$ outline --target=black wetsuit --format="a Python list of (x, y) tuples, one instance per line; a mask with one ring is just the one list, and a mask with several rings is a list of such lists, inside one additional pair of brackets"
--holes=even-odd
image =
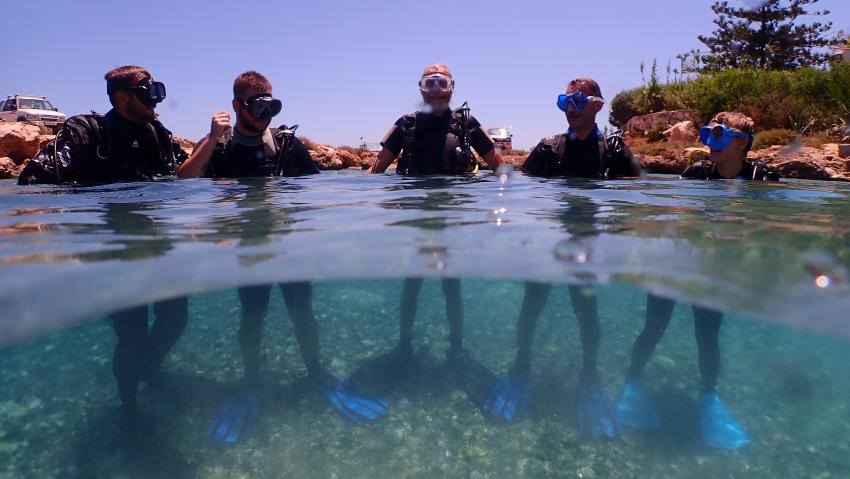
[[(779, 181), (780, 175), (765, 165), (764, 161), (756, 160), (744, 159), (741, 170), (732, 179), (756, 180), (769, 181)], [(681, 175), (682, 178), (693, 179), (727, 179), (718, 173), (711, 160), (702, 160), (694, 163), (687, 167)]]
[(640, 165), (626, 146), (622, 144), (622, 150), (615, 154), (611, 141), (603, 137), (597, 127), (585, 140), (579, 140), (572, 131), (542, 139), (529, 154), (522, 166), (522, 170), (532, 176), (551, 177), (608, 178), (640, 176)]
[(18, 179), (19, 184), (51, 184), (64, 183), (97, 184), (131, 181), (148, 181), (160, 176), (174, 175), (177, 167), (186, 157), (168, 130), (158, 121), (141, 124), (131, 122), (122, 117), (116, 110), (112, 109), (105, 115), (78, 115), (67, 120), (60, 133), (68, 152), (68, 163), (60, 162), (58, 169), (54, 162), (40, 155), (33, 159), (24, 169)]
[[(233, 178), (273, 176), (277, 165), (278, 151), (282, 144), (282, 138), (274, 139), (277, 130), (267, 129), (263, 134), (256, 137), (247, 137), (236, 132), (232, 137), (228, 135), (224, 140), (219, 143), (208, 164), (205, 176), (215, 178)], [(319, 169), (311, 157), (305, 145), (297, 138), (293, 138), (293, 142), (286, 157), (289, 168), (283, 168), (284, 175), (290, 176), (314, 174), (319, 173)]]
[[(408, 174), (429, 175), (465, 173), (463, 166), (458, 164), (456, 149), (461, 146), (458, 113), (448, 111), (441, 116), (423, 113), (412, 113), (399, 118), (382, 140), (381, 145), (389, 150), (395, 156), (402, 154), (398, 168)], [(489, 153), (494, 147), (494, 143), (474, 117), (470, 116), (467, 127), (470, 146), (482, 157)], [(405, 137), (409, 128), (413, 129), (412, 155), (408, 160), (405, 150)]]

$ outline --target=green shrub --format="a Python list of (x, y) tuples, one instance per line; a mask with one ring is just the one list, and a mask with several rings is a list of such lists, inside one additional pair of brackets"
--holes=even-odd
[(609, 118), (609, 122), (619, 128), (623, 128), (628, 121), (632, 117), (641, 115), (645, 113), (640, 103), (640, 99), (642, 95), (642, 88), (636, 88), (618, 93), (611, 101), (610, 106), (611, 110)]
[(757, 150), (776, 145), (786, 145), (801, 140), (801, 136), (795, 131), (787, 129), (771, 129), (757, 133), (754, 140), (752, 149)]
[(826, 130), (839, 124), (850, 112), (850, 63), (840, 63), (827, 70), (806, 68), (790, 71), (730, 70), (700, 76), (688, 81), (661, 85), (661, 93), (655, 93), (652, 99), (656, 104), (651, 108), (647, 99), (648, 89), (644, 87), (624, 91), (614, 97), (611, 103), (611, 123), (622, 127), (631, 117), (649, 113), (657, 106), (659, 94), (664, 110), (687, 108), (696, 110), (705, 122), (720, 111), (739, 111), (753, 118), (759, 130), (780, 129), (789, 129), (807, 133)]

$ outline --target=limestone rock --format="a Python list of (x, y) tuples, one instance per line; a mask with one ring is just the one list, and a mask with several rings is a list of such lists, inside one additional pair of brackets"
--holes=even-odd
[(667, 129), (681, 122), (690, 121), (695, 127), (700, 125), (701, 121), (697, 112), (693, 110), (675, 110), (673, 111), (663, 111), (634, 117), (627, 122), (625, 130), (631, 135), (641, 135), (654, 128), (661, 127)]
[(173, 137), (178, 143), (183, 151), (190, 155), (191, 155), (194, 150), (195, 146), (195, 142), (185, 137), (174, 135)]
[(670, 157), (660, 156), (644, 155), (641, 159), (641, 167), (646, 173), (667, 174), (681, 174), (690, 163), (683, 155), (669, 156)]
[(41, 138), (41, 127), (27, 122), (4, 122), (0, 124), (0, 157), (10, 157), (17, 165), (36, 155), (39, 150)]
[(695, 142), (699, 137), (699, 133), (694, 122), (690, 120), (679, 122), (663, 132), (664, 136), (673, 141), (690, 142)]
[(0, 179), (9, 179), (13, 177), (17, 170), (17, 166), (11, 158), (7, 157), (0, 157)]

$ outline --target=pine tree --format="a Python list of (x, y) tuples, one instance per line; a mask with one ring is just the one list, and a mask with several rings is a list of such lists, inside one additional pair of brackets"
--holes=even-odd
[(698, 36), (699, 40), (708, 47), (708, 52), (693, 51), (680, 57), (688, 62), (689, 70), (703, 72), (717, 71), (736, 68), (752, 68), (770, 70), (790, 70), (805, 66), (822, 66), (828, 63), (829, 53), (823, 49), (834, 42), (825, 36), (832, 27), (832, 22), (823, 23), (818, 21), (807, 23), (797, 20), (806, 16), (823, 17), (829, 15), (829, 10), (808, 11), (818, 0), (765, 0), (753, 8), (731, 7), (728, 1), (717, 1), (711, 7), (717, 18), (713, 21), (717, 28), (710, 36)]

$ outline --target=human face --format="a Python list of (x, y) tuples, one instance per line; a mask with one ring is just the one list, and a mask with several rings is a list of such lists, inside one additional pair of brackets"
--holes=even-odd
[(439, 68), (430, 68), (425, 71), (420, 81), (420, 92), (423, 98), (423, 102), (431, 107), (433, 113), (440, 114), (449, 108), (454, 88), (454, 81), (450, 73), (447, 69)]
[(244, 103), (246, 99), (259, 95), (267, 95), (271, 97), (272, 92), (254, 88), (252, 88), (243, 93), (239, 99), (233, 99), (232, 104), (236, 117), (236, 127), (249, 135), (258, 135), (267, 129), (271, 122), (272, 116), (268, 115), (255, 118), (249, 111)]
[(115, 107), (122, 116), (130, 121), (137, 123), (147, 123), (155, 120), (157, 115), (155, 111), (156, 103), (146, 102), (142, 102), (138, 95), (134, 91), (141, 84), (146, 84), (154, 80), (151, 78), (145, 78), (135, 84), (134, 87), (128, 90), (120, 90), (115, 92)]
[(710, 148), (710, 160), (718, 165), (723, 165), (741, 162), (746, 156), (747, 148), (750, 144), (752, 136), (727, 127), (725, 125), (711, 124), (703, 128), (701, 132), (701, 141)]
[(580, 92), (589, 98), (589, 102), (583, 110), (576, 110), (571, 102), (567, 102), (565, 115), (570, 128), (575, 131), (581, 132), (592, 129), (595, 125), (595, 119), (596, 115), (601, 109), (603, 104), (602, 100), (594, 96), (588, 87), (582, 84), (568, 86), (567, 95)]

